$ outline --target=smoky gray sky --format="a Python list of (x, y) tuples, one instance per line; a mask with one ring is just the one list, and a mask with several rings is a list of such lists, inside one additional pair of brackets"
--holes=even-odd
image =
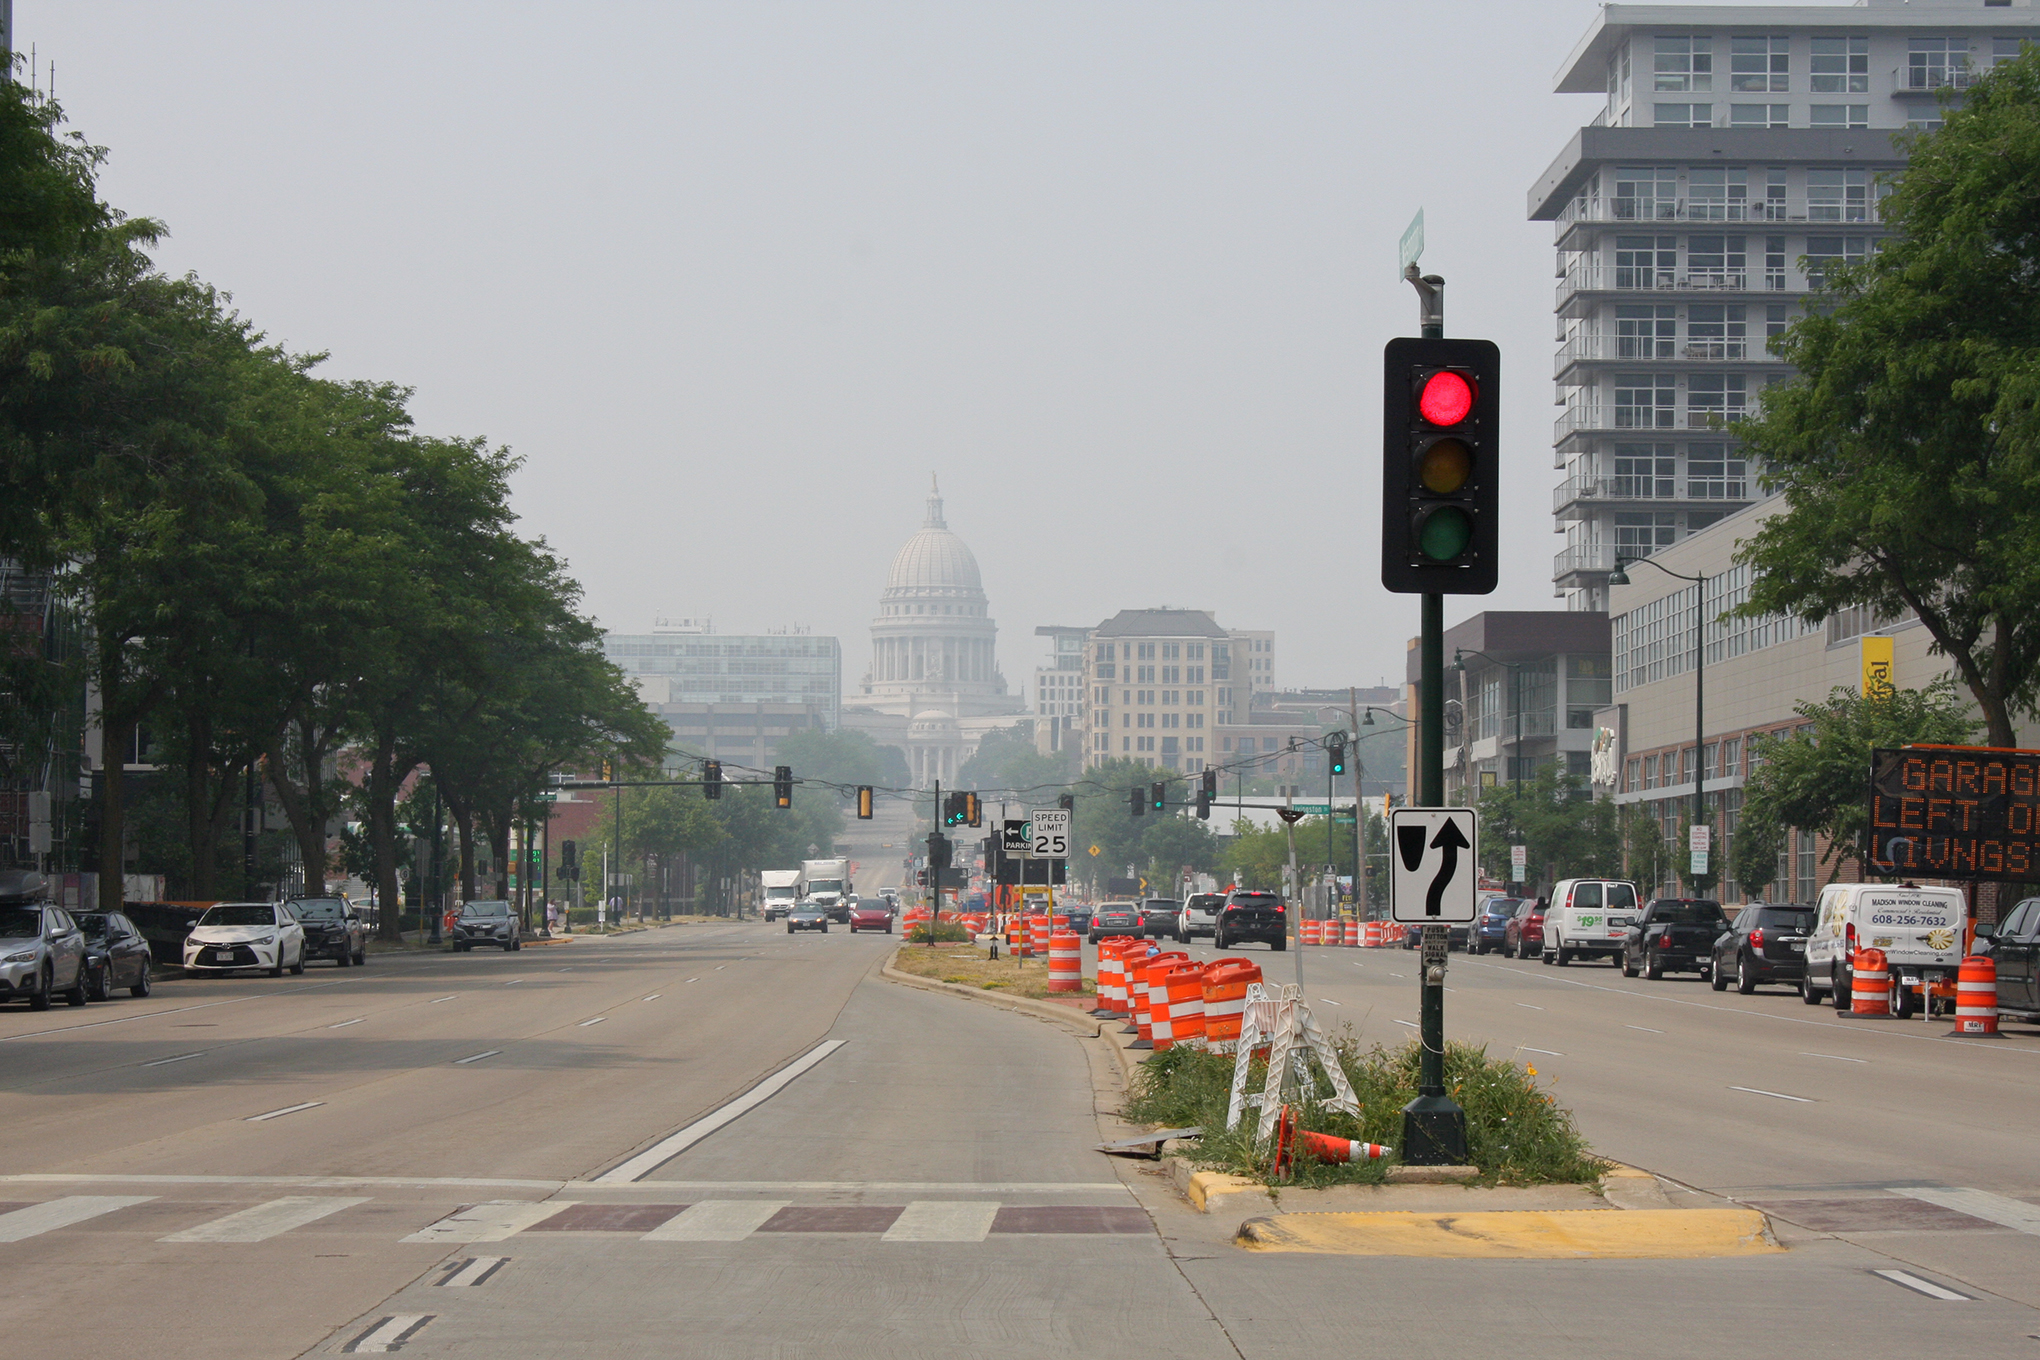
[(1526, 191), (1599, 101), (1551, 93), (1552, 76), (1598, 9), (1588, 0), (1401, 3), (452, 3), (14, 1), (17, 41), (49, 62), (73, 126), (112, 152), (102, 186), (112, 203), (170, 224), (160, 263), (223, 286), (274, 339), (332, 355), (325, 373), (412, 384), (422, 428), (507, 443), (526, 461), (514, 484), (523, 526), (565, 555), (604, 627), (638, 632), (657, 615), (710, 616), (725, 633), (799, 624), (844, 639), (846, 688), (856, 685), (889, 559), (920, 521), (931, 470), (982, 569), (1010, 683), (1031, 675), (1038, 623), (1091, 624), (1127, 606), (1210, 607), (1223, 625), (1276, 629), (1280, 685), (1343, 685), (1399, 676), (1417, 602), (1378, 587), (1380, 346), (1415, 329), (1415, 295), (1394, 275), (1397, 237), (1420, 204), (1428, 216), (1427, 268), (1448, 277), (1448, 334), (1492, 337), (1504, 349), (1506, 558), (1499, 592), (1448, 601), (1448, 624), (1482, 608), (1552, 609), (1552, 228), (1524, 220)]

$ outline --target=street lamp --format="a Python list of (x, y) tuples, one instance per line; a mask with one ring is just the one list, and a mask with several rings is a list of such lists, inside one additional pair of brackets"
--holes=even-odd
[(1511, 750), (1511, 781), (1514, 794), (1520, 801), (1522, 758), (1521, 749), (1523, 715), (1520, 686), (1520, 671), (1523, 663), (1505, 663), (1482, 651), (1456, 648), (1451, 669), (1463, 675), (1465, 670), (1463, 657), (1469, 654), (1479, 656), (1510, 672), (1512, 683), (1512, 702), (1515, 713), (1515, 732)]
[[(1694, 583), (1696, 588), (1693, 664), (1695, 683), (1695, 744), (1692, 825), (1698, 827), (1704, 824), (1704, 787), (1705, 769), (1703, 661), (1704, 657), (1704, 601), (1707, 576), (1703, 573), (1689, 575), (1673, 571), (1648, 557), (1629, 558), (1618, 555), (1615, 568), (1607, 582), (1610, 587), (1631, 584), (1625, 569), (1630, 564), (1649, 565), (1673, 578)], [(1693, 880), (1689, 862), (1688, 881)]]

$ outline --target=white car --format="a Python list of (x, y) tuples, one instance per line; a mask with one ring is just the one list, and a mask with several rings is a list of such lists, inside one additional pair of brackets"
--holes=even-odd
[(1640, 911), (1636, 886), (1626, 881), (1581, 879), (1561, 881), (1554, 886), (1543, 927), (1542, 964), (1568, 965), (1574, 958), (1601, 956), (1620, 968), (1627, 928)]
[(1225, 895), (1221, 893), (1194, 893), (1186, 895), (1179, 917), (1176, 937), (1180, 943), (1189, 943), (1193, 937), (1200, 935), (1215, 936), (1218, 915), (1225, 902)]
[(220, 903), (208, 908), (186, 939), (183, 950), (183, 967), (190, 973), (224, 973), (239, 969), (266, 969), (272, 977), (280, 977), (286, 967), (295, 975), (304, 972), (305, 940), (302, 924), (286, 906), (270, 903)]

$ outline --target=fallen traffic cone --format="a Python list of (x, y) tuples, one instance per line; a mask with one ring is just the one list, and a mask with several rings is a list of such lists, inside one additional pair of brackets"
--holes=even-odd
[(1324, 1163), (1333, 1164), (1378, 1159), (1387, 1156), (1393, 1149), (1389, 1146), (1345, 1139), (1298, 1129), (1295, 1135), (1298, 1147)]

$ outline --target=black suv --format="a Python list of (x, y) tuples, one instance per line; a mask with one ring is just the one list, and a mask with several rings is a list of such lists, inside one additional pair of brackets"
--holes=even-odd
[(303, 957), (306, 961), (324, 958), (333, 960), (339, 968), (365, 965), (365, 926), (344, 897), (291, 898), (286, 904), (303, 925), (305, 938)]
[(1214, 946), (1222, 951), (1245, 941), (1265, 941), (1276, 952), (1286, 951), (1288, 923), (1285, 901), (1278, 892), (1235, 890), (1227, 894), (1214, 928)]
[(1815, 921), (1814, 909), (1806, 905), (1754, 903), (1745, 906), (1713, 946), (1712, 989), (1722, 991), (1733, 981), (1739, 993), (1748, 995), (1761, 983), (1779, 982), (1797, 985), (1805, 974), (1805, 943)]
[(518, 918), (506, 900), (476, 900), (463, 904), (452, 928), (451, 941), (456, 952), (465, 952), (478, 945), (496, 946), (507, 952), (521, 950)]
[(1139, 905), (1142, 915), (1142, 933), (1153, 939), (1174, 938), (1177, 932), (1182, 903), (1170, 898), (1148, 898)]

